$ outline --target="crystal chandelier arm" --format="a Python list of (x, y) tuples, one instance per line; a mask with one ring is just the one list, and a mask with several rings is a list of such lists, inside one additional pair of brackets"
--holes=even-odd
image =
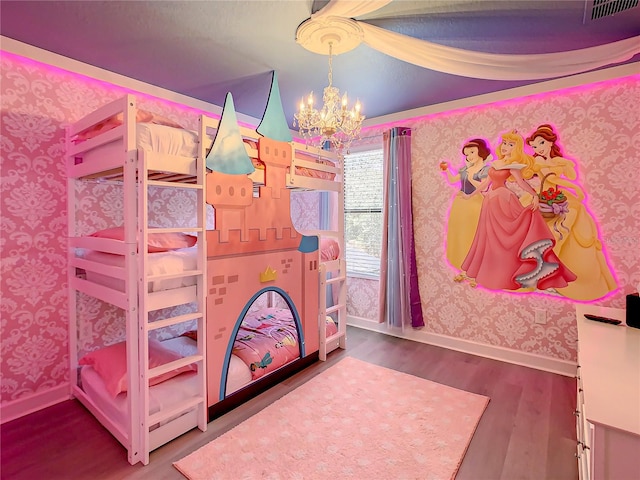
[(328, 86), (324, 88), (322, 99), (322, 105), (318, 111), (313, 104), (312, 95), (310, 95), (307, 107), (302, 99), (298, 112), (294, 114), (293, 127), (299, 126), (299, 132), (306, 140), (319, 148), (323, 148), (328, 141), (339, 154), (344, 149), (348, 149), (354, 139), (359, 137), (362, 123), (365, 117), (360, 113), (361, 106), (359, 102), (351, 109), (348, 105), (348, 98), (346, 92), (341, 98), (339, 89), (333, 86), (333, 64), (334, 42), (340, 46), (342, 38), (339, 33), (327, 31), (319, 35), (316, 39), (327, 49), (322, 52), (328, 51)]
[(329, 42), (329, 47), (328, 68), (328, 83), (330, 88), (332, 85), (332, 75), (333, 71), (332, 67), (333, 49), (333, 42)]

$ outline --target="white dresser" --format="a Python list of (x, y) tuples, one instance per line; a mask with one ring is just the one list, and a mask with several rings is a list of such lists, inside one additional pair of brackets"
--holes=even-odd
[[(625, 326), (625, 310), (579, 304), (576, 308), (578, 334), (577, 407), (578, 467), (581, 480), (640, 480), (640, 329)], [(583, 315), (587, 313), (622, 320), (622, 324), (618, 326), (588, 320)]]

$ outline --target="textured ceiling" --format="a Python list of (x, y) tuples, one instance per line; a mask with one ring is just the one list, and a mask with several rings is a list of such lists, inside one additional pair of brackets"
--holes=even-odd
[[(19, 1), (1, 0), (0, 5), (0, 35), (120, 74), (221, 106), (228, 91), (232, 92), (237, 111), (258, 118), (262, 115), (268, 94), (272, 69), (277, 71), (283, 104), (290, 124), (299, 99), (313, 89), (317, 96), (327, 84), (327, 57), (309, 52), (295, 42), (296, 27), (328, 2), (272, 0), (227, 1)], [(640, 35), (640, 6), (591, 22), (590, 15), (593, 0), (454, 0), (410, 1), (396, 0), (379, 10), (359, 19), (386, 29), (449, 46), (493, 53), (544, 53), (584, 48)], [(355, 50), (334, 57), (334, 85), (362, 101), (367, 118), (375, 117), (536, 82), (481, 80), (445, 74), (411, 65), (387, 56), (361, 44)]]

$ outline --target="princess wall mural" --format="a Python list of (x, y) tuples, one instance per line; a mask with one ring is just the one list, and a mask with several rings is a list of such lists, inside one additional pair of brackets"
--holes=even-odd
[(578, 181), (576, 162), (563, 156), (558, 141), (558, 134), (550, 124), (542, 124), (525, 137), (516, 129), (503, 133), (493, 149), (488, 141), (478, 138), (463, 142), (461, 151), (464, 156), (464, 164), (454, 171), (448, 161), (442, 160), (440, 167), (448, 183), (459, 189), (452, 201), (446, 236), (446, 253), (449, 264), (455, 269), (454, 281), (493, 290), (526, 293), (534, 292), (581, 301), (598, 300), (618, 288), (605, 257), (595, 220), (585, 205), (586, 193)]

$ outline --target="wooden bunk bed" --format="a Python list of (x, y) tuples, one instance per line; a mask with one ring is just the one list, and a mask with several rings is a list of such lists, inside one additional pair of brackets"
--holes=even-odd
[[(127, 449), (129, 463), (148, 463), (150, 451), (195, 427), (207, 430), (206, 391), (206, 353), (204, 340), (199, 340), (186, 356), (179, 353), (180, 344), (149, 339), (155, 330), (186, 325), (195, 326), (201, 337), (205, 339), (206, 283), (206, 222), (204, 197), (205, 169), (194, 148), (192, 153), (180, 150), (168, 153), (156, 150), (150, 143), (142, 141), (150, 127), (173, 130), (172, 126), (136, 122), (140, 115), (134, 96), (128, 95), (93, 112), (70, 126), (67, 135), (68, 210), (69, 216), (68, 265), (70, 328), (70, 378), (73, 394)], [(78, 299), (82, 300), (80, 293), (117, 307), (125, 313), (125, 341), (107, 346), (97, 345), (87, 354), (78, 359)], [(83, 209), (82, 196), (76, 183), (101, 181), (113, 185), (114, 190), (121, 191), (123, 223), (91, 235), (76, 222)], [(148, 194), (152, 188), (192, 192), (197, 212), (196, 226), (182, 226), (170, 228), (150, 228)], [(191, 242), (181, 243), (174, 240), (196, 239), (196, 246), (180, 250), (182, 269), (157, 271), (152, 265), (156, 255), (171, 256), (174, 247), (187, 247)], [(154, 321), (150, 314), (181, 305), (192, 305), (191, 313), (169, 313)], [(197, 145), (197, 136), (191, 138), (183, 131), (185, 142)], [(165, 253), (148, 252), (169, 248)]]
[[(155, 119), (137, 109), (135, 97), (128, 95), (89, 114), (69, 127), (67, 145), (69, 244), (70, 377), (73, 395), (127, 448), (129, 462), (148, 464), (151, 451), (194, 427), (205, 430), (208, 421), (252, 397), (319, 358), (324, 360), (331, 349), (346, 346), (346, 273), (344, 259), (342, 169), (338, 158), (329, 152), (310, 149), (301, 144), (276, 142), (261, 137), (254, 130), (241, 128), (245, 149), (258, 168), (243, 180), (251, 207), (225, 209), (222, 201), (235, 180), (205, 170), (206, 157), (221, 122), (201, 115), (199, 132), (190, 132), (167, 123), (154, 126)], [(262, 375), (249, 375), (233, 353), (238, 332), (246, 325), (245, 316), (265, 311), (274, 318), (287, 309), (294, 331), (297, 351), (283, 363), (254, 361), (253, 369)], [(91, 352), (78, 352), (78, 300), (83, 294), (124, 310), (127, 338), (115, 345), (94, 345)], [(98, 232), (85, 232), (76, 219), (83, 208), (78, 182), (107, 182), (122, 190), (123, 223)], [(288, 192), (293, 189), (335, 192), (338, 204), (337, 229), (299, 233), (291, 226)], [(190, 218), (183, 225), (164, 228), (149, 227), (148, 191), (153, 188), (192, 191), (197, 213), (196, 226)], [(116, 393), (100, 374), (96, 361), (112, 360), (113, 349), (120, 353), (126, 392)], [(194, 246), (156, 253), (148, 249), (161, 235), (188, 235), (198, 238)], [(266, 256), (280, 262), (260, 271), (256, 285), (235, 281), (230, 272), (255, 268), (257, 258)], [(167, 153), (155, 151), (162, 141), (148, 141), (151, 135), (178, 135), (169, 145), (183, 144)], [(151, 339), (154, 332), (180, 327), (186, 332), (162, 343)], [(261, 219), (268, 227), (260, 233), (237, 223), (239, 216)], [(207, 202), (215, 209), (215, 229), (206, 231)], [(195, 306), (188, 314), (179, 308), (161, 318), (152, 314), (188, 304)], [(171, 257), (173, 264), (180, 255), (178, 271), (167, 271), (164, 257)], [(293, 272), (294, 282), (282, 283), (282, 266)], [(228, 291), (238, 285), (242, 286), (232, 309)], [(324, 240), (331, 240), (331, 255), (321, 255)], [(166, 364), (153, 358), (161, 347)], [(335, 290), (328, 305), (326, 289)], [(268, 194), (275, 202), (259, 202)], [(288, 338), (278, 343), (277, 349), (287, 344)], [(231, 373), (231, 369), (241, 372), (240, 378)], [(288, 328), (275, 324), (274, 331)], [(279, 211), (276, 220), (268, 215)], [(174, 355), (165, 360), (169, 349)], [(174, 399), (175, 392), (186, 394)]]

